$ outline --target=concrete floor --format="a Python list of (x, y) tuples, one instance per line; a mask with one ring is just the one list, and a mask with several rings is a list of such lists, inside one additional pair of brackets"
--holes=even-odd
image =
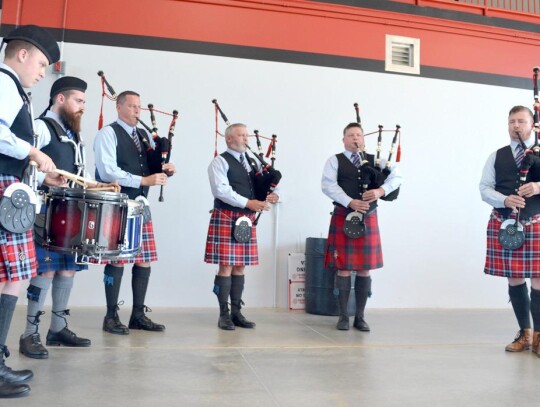
[[(134, 331), (128, 336), (117, 336), (101, 332), (103, 310), (95, 308), (77, 308), (71, 310), (70, 327), (81, 336), (92, 338), (92, 347), (84, 349), (50, 347), (48, 360), (28, 359), (18, 353), (18, 337), (23, 329), (25, 308), (18, 306), (8, 341), (12, 355), (7, 362), (11, 368), (32, 368), (36, 377), (29, 383), (33, 389), (28, 397), (1, 402), (1, 406), (131, 406), (283, 406), (385, 406), (476, 406), (501, 406), (534, 405), (539, 394), (540, 359), (530, 352), (511, 354), (504, 351), (504, 345), (512, 340), (517, 329), (511, 310), (368, 310), (366, 317), (373, 331), (366, 334), (355, 330), (345, 332), (335, 330), (336, 318), (273, 309), (245, 309), (245, 315), (258, 323), (255, 330), (222, 331), (217, 328), (217, 309), (155, 309), (150, 317), (168, 327), (165, 333)], [(44, 340), (49, 321), (48, 314), (43, 317), (41, 333)], [(125, 306), (120, 318), (126, 324), (129, 315)]]

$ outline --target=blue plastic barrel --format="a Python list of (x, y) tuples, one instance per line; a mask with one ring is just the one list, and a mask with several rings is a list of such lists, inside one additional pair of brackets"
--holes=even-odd
[[(339, 312), (337, 298), (337, 293), (334, 289), (335, 272), (324, 267), (324, 261), (327, 238), (306, 238), (305, 254), (306, 264), (305, 287), (305, 311), (312, 314), (336, 316)], [(348, 306), (349, 315), (354, 316), (355, 308), (354, 279), (354, 274), (353, 272), (351, 287), (352, 285)]]

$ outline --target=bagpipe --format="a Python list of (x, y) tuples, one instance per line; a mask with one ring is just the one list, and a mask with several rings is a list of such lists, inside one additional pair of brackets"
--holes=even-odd
[[(384, 166), (383, 167), (381, 157), (383, 132), (390, 131), (393, 130), (383, 130), (383, 125), (378, 125), (378, 130), (373, 132), (365, 133), (364, 136), (367, 136), (378, 133), (375, 161), (373, 167), (367, 160), (363, 160), (361, 169), (370, 176), (369, 189), (372, 189), (381, 187), (391, 173), (392, 160), (397, 144), (397, 150), (395, 158), (395, 162), (400, 162), (401, 156), (401, 125), (396, 125), (390, 148), (388, 157)], [(400, 186), (397, 189), (379, 199), (386, 201), (392, 201), (398, 198), (400, 190)], [(356, 122), (361, 126), (361, 122), (358, 103), (354, 103), (354, 107), (356, 115)], [(366, 152), (365, 147), (363, 152)]]
[[(260, 162), (260, 169), (256, 164), (252, 158), (247, 160), (254, 174), (254, 189), (255, 199), (261, 201), (265, 201), (268, 195), (274, 192), (282, 177), (281, 172), (275, 169), (276, 153), (277, 135), (273, 134), (271, 138), (261, 135), (258, 130), (254, 130), (254, 134), (249, 137), (255, 137), (258, 151), (256, 154), (247, 143), (246, 146), (246, 157), (248, 151)], [(212, 101), (215, 107), (215, 146), (214, 157), (218, 156), (217, 142), (219, 136), (225, 136), (219, 131), (218, 120), (219, 114), (227, 126), (231, 125), (215, 98)], [(271, 165), (265, 161), (265, 155), (262, 148), (261, 139), (266, 139), (270, 141), (266, 154), (266, 158), (270, 157)], [(254, 223), (256, 225), (261, 214), (259, 213)]]
[[(533, 95), (534, 99), (533, 108), (533, 130), (535, 134), (535, 140), (534, 144), (531, 148), (527, 148), (519, 133), (515, 133), (519, 141), (524, 152), (524, 156), (519, 169), (519, 188), (527, 182), (527, 175), (532, 167), (540, 165), (540, 146), (538, 140), (540, 129), (539, 119), (540, 105), (538, 89), (538, 79), (539, 67), (533, 67)], [(515, 219), (508, 219), (502, 222), (498, 235), (498, 239), (502, 247), (509, 250), (514, 250), (518, 249), (524, 244), (525, 238), (525, 230), (523, 224), (519, 221), (521, 208), (518, 208), (517, 214)]]
[[(381, 187), (391, 172), (391, 162), (397, 140), (400, 135), (400, 126), (396, 124), (396, 128), (392, 142), (388, 158), (383, 168), (381, 158), (380, 159), (382, 140), (383, 126), (379, 125), (377, 131), (363, 135), (366, 136), (373, 134), (378, 133), (376, 155), (373, 165), (365, 157), (366, 150), (365, 145), (361, 155), (359, 186), (361, 195), (367, 191)], [(352, 211), (346, 216), (343, 228), (345, 235), (353, 239), (364, 236), (365, 232), (365, 214), (356, 211)], [(380, 198), (386, 201), (391, 201), (396, 199), (399, 193), (399, 188)], [(354, 107), (356, 115), (356, 121), (361, 127), (361, 122), (358, 103), (354, 103)], [(400, 149), (400, 144), (398, 144), (398, 148), (396, 161), (399, 161), (401, 152)], [(357, 150), (361, 150), (359, 145), (355, 143)]]
[(539, 134), (540, 132), (540, 104), (538, 82), (538, 76), (540, 69), (537, 65), (533, 69), (533, 78), (532, 76), (533, 84), (533, 95), (534, 99), (533, 106), (533, 115), (535, 139), (535, 143), (532, 148), (533, 152), (536, 156), (540, 156)]
[[(149, 110), (152, 128), (138, 118), (138, 122), (145, 128), (152, 137), (153, 145), (149, 139), (141, 134), (139, 138), (146, 151), (147, 158), (150, 174), (163, 173), (162, 166), (170, 161), (172, 146), (172, 140), (174, 136), (175, 128), (179, 113), (176, 109), (169, 113), (155, 109), (153, 104), (149, 103), (147, 108), (141, 108), (141, 110)], [(98, 124), (98, 130), (103, 127), (103, 102), (105, 97), (112, 101), (116, 100), (117, 96), (114, 90), (110, 84), (106, 79), (103, 71), (98, 71), (98, 75), (101, 79), (102, 89), (102, 100), (100, 114)], [(155, 113), (156, 112), (164, 115), (171, 116), (167, 137), (159, 137)], [(160, 203), (164, 201), (163, 191), (165, 186), (161, 185), (159, 199)], [(107, 88), (109, 95), (104, 89)]]

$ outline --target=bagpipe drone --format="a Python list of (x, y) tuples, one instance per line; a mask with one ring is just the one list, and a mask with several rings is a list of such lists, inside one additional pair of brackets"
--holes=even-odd
[[(360, 186), (360, 193), (362, 194), (369, 190), (380, 188), (391, 173), (392, 158), (397, 141), (400, 136), (400, 126), (396, 125), (388, 157), (384, 166), (382, 164), (381, 156), (382, 134), (385, 131), (382, 125), (378, 125), (378, 131), (364, 134), (366, 136), (373, 134), (378, 133), (376, 153), (373, 165), (366, 159), (362, 157), (360, 168), (360, 176), (359, 180)], [(359, 238), (365, 234), (365, 215), (357, 211), (352, 211), (346, 217), (344, 225), (344, 233), (350, 238)], [(387, 201), (394, 201), (398, 196), (400, 187), (397, 189), (379, 199)], [(354, 103), (354, 107), (356, 115), (356, 123), (361, 126), (361, 121), (358, 103)], [(400, 144), (398, 144), (398, 148), (396, 156), (396, 162), (399, 162), (401, 153), (400, 148)], [(364, 146), (362, 153), (367, 152)], [(360, 146), (356, 146), (360, 151)]]
[[(153, 146), (147, 138), (141, 135), (140, 139), (146, 151), (150, 174), (162, 173), (162, 166), (170, 161), (172, 146), (172, 141), (179, 112), (174, 110), (170, 113), (155, 109), (153, 104), (149, 103), (147, 108), (140, 108), (143, 110), (148, 110), (150, 114), (150, 118), (152, 127), (149, 126), (139, 118), (138, 121), (152, 136)], [(102, 100), (98, 125), (98, 129), (103, 128), (103, 102), (105, 97), (112, 101), (116, 100), (117, 96), (113, 88), (106, 79), (103, 71), (98, 71), (98, 75), (101, 79), (102, 89)], [(155, 116), (155, 112), (165, 115), (171, 116), (167, 137), (159, 137), (158, 130)], [(159, 199), (160, 203), (164, 201), (163, 190), (165, 186), (161, 185)], [(107, 88), (109, 95), (104, 89)]]
[[(540, 165), (540, 146), (538, 142), (538, 135), (540, 131), (539, 117), (540, 107), (538, 88), (538, 79), (539, 67), (533, 67), (533, 95), (534, 99), (533, 108), (533, 118), (534, 126), (533, 130), (535, 134), (535, 143), (531, 148), (527, 148), (519, 133), (515, 132), (524, 152), (524, 157), (520, 165), (519, 172), (519, 188), (527, 182), (527, 175), (532, 167)], [(517, 214), (515, 219), (507, 219), (501, 225), (498, 236), (498, 239), (502, 247), (509, 250), (514, 250), (518, 249), (524, 244), (525, 238), (525, 230), (524, 226), (520, 221), (521, 208), (518, 208)]]
[[(277, 136), (274, 133), (271, 138), (261, 135), (258, 130), (254, 130), (254, 134), (249, 137), (255, 137), (258, 151), (256, 154), (247, 143), (246, 146), (246, 154), (247, 160), (254, 174), (254, 183), (253, 187), (255, 199), (261, 201), (265, 201), (268, 195), (272, 193), (276, 188), (282, 177), (281, 172), (275, 169), (276, 151)], [(248, 217), (242, 216), (237, 220), (234, 234), (237, 241), (248, 241), (247, 233), (249, 228), (249, 239), (251, 236), (251, 230), (252, 222)], [(218, 156), (217, 141), (219, 136), (225, 136), (219, 131), (218, 120), (219, 114), (227, 126), (231, 124), (215, 98), (212, 101), (215, 107), (215, 146), (214, 157)], [(271, 165), (264, 160), (265, 155), (262, 148), (261, 139), (266, 139), (270, 141), (266, 154), (266, 158), (270, 157)], [(260, 170), (251, 156), (247, 154), (248, 150), (260, 163)], [(261, 213), (259, 213), (252, 225), (257, 225)], [(236, 235), (240, 233), (245, 233), (244, 238)]]

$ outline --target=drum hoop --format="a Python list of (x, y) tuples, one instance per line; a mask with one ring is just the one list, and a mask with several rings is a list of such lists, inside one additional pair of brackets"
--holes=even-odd
[(82, 200), (94, 203), (97, 201), (115, 202), (127, 205), (128, 196), (123, 193), (119, 193), (108, 191), (92, 191), (76, 188), (71, 188), (49, 187), (48, 195), (50, 199), (57, 198), (69, 200)]

